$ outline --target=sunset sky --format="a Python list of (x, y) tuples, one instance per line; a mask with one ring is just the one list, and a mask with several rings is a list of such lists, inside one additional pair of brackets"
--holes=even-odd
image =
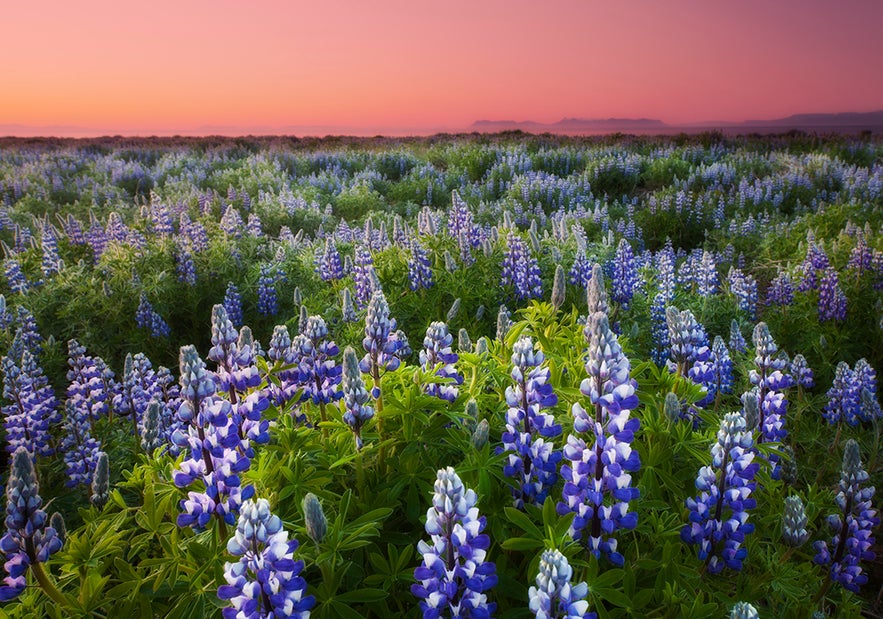
[(464, 129), (479, 118), (553, 122), (563, 118), (649, 117), (670, 123), (774, 118), (801, 113), (883, 110), (883, 0), (571, 0), (325, 1), (157, 0), (137, 3), (118, 0), (6, 1), (0, 12), (0, 135), (49, 133), (69, 135), (211, 133), (333, 132), (402, 134)]

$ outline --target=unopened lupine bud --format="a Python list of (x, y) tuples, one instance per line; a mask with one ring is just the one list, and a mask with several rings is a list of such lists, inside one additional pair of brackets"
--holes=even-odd
[(295, 307), (302, 305), (303, 301), (302, 293), (299, 287), (295, 287), (293, 294), (293, 303)]
[(458, 332), (458, 349), (464, 351), (470, 351), (472, 347), (468, 332), (465, 328), (460, 328)]
[(672, 392), (666, 394), (664, 405), (664, 414), (670, 421), (675, 422), (679, 420), (681, 413), (681, 404), (676, 394)]
[(600, 264), (595, 264), (592, 269), (592, 275), (587, 287), (587, 296), (588, 316), (591, 316), (597, 312), (602, 312), (606, 313), (608, 309), (607, 295), (604, 283), (603, 273)]
[(785, 498), (784, 507), (782, 532), (785, 542), (789, 545), (795, 547), (799, 547), (807, 541), (809, 534), (806, 529), (807, 517), (802, 500), (797, 496), (790, 496)]
[(482, 419), (476, 426), (472, 434), (471, 441), (473, 447), (480, 450), (487, 444), (489, 433), (489, 424), (487, 419)]
[(781, 479), (787, 484), (792, 486), (798, 483), (798, 470), (796, 458), (796, 455), (790, 445), (784, 445), (782, 448), (783, 456), (780, 460), (781, 470)]
[(478, 321), (482, 320), (486, 311), (486, 308), (484, 304), (480, 304), (476, 311), (475, 318)]
[(59, 539), (63, 544), (66, 539), (66, 527), (64, 519), (60, 512), (53, 512), (50, 518), (49, 524), (55, 531)]
[(312, 493), (308, 493), (303, 499), (302, 506), (304, 513), (306, 530), (308, 535), (316, 544), (320, 544), (324, 539), (327, 533), (327, 520), (321, 505), (316, 495)]
[(496, 339), (500, 341), (504, 340), (511, 324), (510, 315), (505, 305), (500, 305), (498, 313), (496, 331)]
[(759, 416), (759, 406), (756, 393), (752, 392), (744, 392), (741, 399), (742, 399), (746, 424), (746, 428), (752, 432), (758, 430)]
[(559, 264), (558, 264), (555, 271), (551, 299), (551, 303), (557, 310), (563, 305), (565, 298), (566, 291), (565, 282), (565, 273), (563, 267)]
[(757, 611), (750, 603), (744, 602), (738, 602), (732, 609), (730, 615), (730, 619), (760, 619)]
[(107, 502), (109, 493), (109, 467), (107, 454), (104, 452), (99, 452), (97, 458), (96, 466), (92, 484), (92, 494), (90, 498), (92, 504), (100, 509)]
[(304, 334), (306, 327), (309, 318), (309, 314), (306, 305), (301, 305), (299, 315), (299, 332)]
[(477, 423), (478, 419), (478, 404), (474, 398), (470, 398), (466, 403), (465, 410), (466, 418), (473, 424)]
[(447, 313), (447, 322), (452, 323), (455, 319), (459, 311), (461, 303), (461, 299), (459, 297), (455, 299)]
[(488, 341), (486, 337), (482, 336), (476, 343), (474, 352), (478, 355), (482, 355), (488, 352)]

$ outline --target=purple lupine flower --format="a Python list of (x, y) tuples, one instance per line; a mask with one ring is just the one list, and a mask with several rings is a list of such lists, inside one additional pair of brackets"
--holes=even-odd
[(185, 457), (172, 478), (176, 486), (185, 489), (199, 479), (204, 490), (188, 492), (188, 499), (182, 500), (180, 505), (183, 512), (177, 518), (178, 527), (191, 526), (199, 530), (204, 529), (213, 516), (228, 524), (234, 524), (242, 501), (249, 499), (255, 493), (252, 485), (241, 487), (239, 474), (248, 469), (251, 464), (245, 454), (248, 439), (240, 439), (239, 430), (233, 419), (233, 411), (230, 402), (216, 396), (216, 384), (193, 346), (181, 347), (180, 367), (181, 403), (177, 412), (181, 426), (172, 433), (172, 442), (185, 452)]
[(253, 238), (261, 238), (264, 236), (261, 221), (259, 217), (256, 213), (249, 213), (246, 226), (246, 233)]
[(857, 361), (853, 369), (855, 386), (859, 394), (860, 409), (859, 416), (862, 421), (869, 422), (880, 416), (881, 411), (879, 403), (877, 401), (877, 386), (876, 373), (873, 367), (868, 363), (866, 359), (862, 358)]
[(592, 276), (593, 263), (589, 258), (584, 248), (578, 249), (574, 261), (568, 273), (568, 277), (570, 285), (586, 288)]
[(225, 210), (220, 221), (221, 230), (228, 236), (234, 239), (239, 239), (242, 235), (242, 230), (244, 227), (244, 223), (240, 214), (232, 204), (229, 204)]
[(4, 356), (0, 362), (4, 379), (3, 397), (11, 403), (1, 407), (4, 418), (4, 427), (6, 435), (6, 450), (11, 454), (21, 447), (34, 457), (54, 454), (49, 428), (57, 416), (56, 409), (57, 403), (52, 392), (35, 361), (29, 350), (22, 352), (21, 366), (17, 365), (11, 356)]
[(43, 339), (39, 332), (35, 317), (28, 309), (21, 305), (16, 306), (15, 322), (17, 327), (13, 343), (10, 347), (9, 354), (19, 360), (22, 350), (29, 350), (33, 356), (38, 357), (42, 352), (42, 348), (40, 344)]
[(86, 234), (86, 239), (93, 251), (93, 260), (96, 265), (101, 257), (108, 243), (108, 237), (103, 226), (97, 218), (90, 211), (90, 226)]
[(140, 437), (141, 429), (144, 419), (144, 415), (151, 400), (158, 397), (157, 387), (154, 383), (154, 374), (151, 363), (143, 353), (138, 353), (134, 356), (127, 354), (124, 365), (123, 377), (118, 391), (113, 398), (113, 410), (121, 416), (132, 417), (133, 426), (135, 435)]
[(820, 322), (824, 322), (829, 320), (842, 321), (846, 319), (847, 311), (847, 299), (840, 286), (837, 272), (832, 267), (825, 270), (819, 286), (819, 298), (818, 309)]
[(365, 321), (365, 336), (362, 343), (366, 353), (359, 365), (361, 371), (372, 376), (374, 383), (372, 394), (376, 399), (380, 394), (380, 370), (393, 371), (399, 367), (402, 342), (395, 336), (396, 330), (396, 320), (390, 317), (389, 307), (382, 291), (378, 289), (374, 291), (370, 302), (368, 306)]
[(743, 353), (747, 351), (747, 343), (742, 335), (738, 322), (734, 318), (730, 325), (730, 332), (729, 347), (730, 349), (739, 353)]
[(343, 394), (339, 387), (342, 379), (342, 367), (337, 365), (334, 359), (339, 353), (339, 348), (333, 340), (328, 339), (329, 331), (322, 316), (315, 315), (308, 318), (303, 334), (304, 338), (298, 339), (299, 345), (295, 350), (299, 355), (298, 359), (304, 398), (309, 399), (315, 404), (328, 404), (341, 398)]
[(223, 301), (223, 305), (226, 311), (228, 317), (234, 328), (240, 328), (243, 324), (243, 316), (242, 301), (237, 286), (232, 282), (228, 282)]
[(535, 350), (530, 336), (521, 336), (513, 346), (511, 376), (514, 384), (506, 388), (506, 400), (508, 407), (506, 415), (506, 429), (502, 436), (502, 450), (508, 453), (504, 466), (504, 474), (508, 477), (514, 477), (517, 485), (512, 490), (516, 508), (523, 509), (526, 502), (541, 506), (558, 479), (558, 464), (562, 458), (562, 453), (555, 450), (551, 440), (561, 435), (561, 425), (556, 423), (553, 415), (541, 411), (557, 404), (557, 398), (549, 381), (550, 371), (548, 367), (542, 367), (544, 356), (541, 350)]
[(622, 238), (617, 248), (612, 267), (613, 272), (611, 279), (612, 299), (623, 307), (627, 310), (636, 289), (640, 282), (631, 246), (627, 240)]
[(766, 304), (773, 306), (789, 306), (793, 303), (794, 297), (794, 291), (791, 279), (787, 272), (782, 271), (771, 281), (767, 293)]
[(567, 559), (559, 550), (546, 550), (542, 553), (535, 585), (528, 588), (529, 608), (537, 619), (596, 619), (597, 614), (588, 612), (588, 602), (584, 599), (588, 593), (588, 585), (584, 582), (574, 585), (571, 582), (573, 571)]
[(669, 357), (670, 347), (669, 334), (666, 317), (666, 306), (670, 301), (665, 293), (661, 291), (654, 296), (650, 306), (651, 332), (654, 346), (651, 352), (651, 357), (656, 365), (661, 366), (665, 365)]
[(23, 447), (19, 447), (14, 453), (6, 489), (7, 501), (6, 532), (0, 541), (0, 551), (6, 559), (4, 567), (8, 575), (0, 586), (0, 601), (7, 601), (13, 599), (22, 593), (27, 585), (26, 574), (28, 567), (37, 563), (45, 563), (51, 555), (61, 549), (63, 543), (52, 526), (46, 526), (48, 518), (42, 508), (42, 500), (39, 494), (39, 486), (31, 454)]
[(341, 257), (334, 243), (333, 237), (326, 237), (324, 253), (319, 258), (317, 262), (317, 270), (320, 276), (323, 281), (335, 281), (343, 278), (344, 274), (344, 269)]
[(276, 290), (276, 284), (281, 278), (278, 269), (274, 269), (271, 265), (265, 265), (260, 266), (260, 275), (258, 281), (258, 312), (263, 315), (268, 316), (275, 316), (278, 312), (278, 302)]
[(739, 269), (731, 266), (728, 278), (730, 291), (736, 298), (738, 308), (746, 312), (751, 320), (756, 319), (757, 294), (757, 284), (755, 279), (750, 275), (745, 274)]
[(95, 358), (86, 355), (86, 348), (78, 343), (74, 338), (68, 341), (69, 354), (68, 361), (69, 370), (66, 375), (69, 382), (66, 393), (68, 401), (72, 403), (91, 419), (97, 419), (107, 414), (117, 389), (113, 374), (100, 358)]
[(431, 288), (434, 284), (434, 277), (426, 251), (416, 238), (411, 242), (411, 257), (408, 261), (408, 268), (409, 286), (411, 290), (417, 290), (423, 288)]
[(223, 600), (229, 600), (232, 607), (221, 609), (224, 619), (255, 619), (274, 618), (308, 619), (316, 598), (306, 594), (307, 584), (301, 575), (304, 566), (303, 561), (295, 561), (293, 555), (299, 545), (296, 539), (289, 540), (279, 517), (271, 513), (268, 501), (264, 499), (246, 500), (241, 507), (235, 533), (227, 543), (227, 552), (239, 558), (237, 562), (225, 562), (224, 577), (227, 583), (218, 588), (218, 597)]
[(735, 604), (731, 610), (729, 617), (729, 619), (759, 619), (759, 614), (755, 607), (751, 603), (739, 601)]
[(716, 293), (718, 286), (718, 277), (716, 259), (714, 253), (706, 250), (702, 252), (701, 261), (699, 267), (694, 274), (694, 278), (697, 284), (697, 291), (700, 296), (707, 297)]
[(195, 266), (192, 255), (187, 247), (182, 242), (176, 243), (175, 258), (175, 268), (179, 281), (190, 286), (196, 285), (197, 277)]
[(4, 272), (10, 289), (13, 293), (22, 294), (26, 293), (31, 286), (21, 269), (21, 266), (16, 258), (7, 258), (4, 262)]
[(540, 279), (540, 272), (537, 259), (531, 255), (525, 243), (514, 231), (510, 231), (507, 236), (507, 244), (508, 250), (503, 261), (501, 286), (514, 286), (516, 298), (520, 300), (542, 297), (542, 283)]
[(365, 423), (374, 416), (374, 408), (367, 403), (370, 397), (364, 385), (358, 359), (354, 350), (348, 346), (344, 352), (344, 357), (342, 385), (344, 408), (343, 421), (349, 425), (354, 434), (356, 449), (361, 450), (363, 443), (361, 431)]
[(666, 320), (671, 350), (671, 358), (668, 364), (669, 371), (685, 376), (697, 384), (706, 388), (706, 396), (696, 404), (704, 407), (714, 400), (713, 386), (714, 374), (711, 359), (712, 355), (707, 335), (703, 327), (695, 318), (690, 310), (679, 311), (671, 305), (666, 312)]
[[(282, 406), (293, 398), (301, 387), (301, 373), (298, 367), (298, 353), (300, 347), (295, 348), (287, 327), (283, 325), (276, 325), (271, 336), (267, 353), (267, 358), (273, 362), (275, 368), (286, 366), (292, 366), (287, 369), (275, 369), (275, 376), (279, 382), (278, 386), (274, 381), (268, 381), (268, 390), (269, 396), (277, 406)], [(307, 339), (302, 334), (297, 337)]]
[(144, 292), (142, 291), (139, 298), (139, 305), (135, 315), (136, 323), (139, 328), (145, 328), (150, 329), (151, 337), (168, 337), (170, 334), (170, 328), (164, 320), (153, 308)]
[(630, 364), (609, 325), (606, 314), (597, 312), (590, 317), (584, 333), (589, 343), (586, 369), (588, 376), (580, 385), (580, 392), (592, 403), (588, 413), (579, 402), (573, 404), (574, 432), (595, 434), (593, 444), (589, 445), (581, 436), (569, 435), (564, 450), (564, 457), (571, 462), (561, 466), (561, 475), (565, 482), (562, 501), (557, 504), (558, 514), (577, 512), (571, 526), (571, 535), (582, 542), (592, 554), (598, 557), (603, 554), (616, 565), (622, 565), (625, 559), (617, 550), (617, 541), (613, 534), (619, 529), (631, 530), (637, 525), (637, 513), (628, 511), (628, 503), (639, 496), (639, 490), (631, 486), (631, 474), (640, 468), (638, 452), (631, 449), (631, 443), (640, 424), (638, 418), (630, 418), (630, 411), (639, 405), (635, 392), (636, 384), (629, 376)]
[(818, 289), (819, 285), (817, 270), (829, 269), (830, 263), (828, 257), (824, 250), (814, 242), (810, 241), (805, 259), (799, 268), (801, 274), (801, 278), (797, 288), (799, 292), (805, 292)]
[(739, 571), (748, 549), (744, 546), (745, 536), (754, 530), (754, 525), (747, 522), (749, 516), (748, 511), (756, 506), (756, 500), (749, 497), (755, 486), (754, 477), (760, 465), (753, 461), (755, 456), (752, 433), (746, 430), (746, 423), (743, 414), (737, 411), (726, 414), (721, 421), (716, 443), (711, 448), (712, 464), (701, 468), (695, 483), (700, 495), (687, 499), (686, 504), (690, 511), (690, 522), (681, 529), (681, 537), (684, 542), (698, 545), (698, 558), (706, 563), (709, 573), (718, 573), (726, 567)]
[[(444, 322), (437, 321), (432, 323), (427, 329), (423, 343), (424, 348), (419, 354), (419, 359), (424, 371), (434, 371), (435, 376), (452, 381), (444, 383), (427, 383), (424, 387), (424, 391), (429, 395), (451, 402), (456, 400), (458, 393), (457, 385), (462, 384), (464, 378), (457, 371), (454, 364), (458, 361), (459, 357), (451, 348), (453, 338)], [(435, 369), (438, 365), (442, 366)]]
[(240, 338), (241, 332), (236, 330), (229, 318), (223, 305), (218, 304), (213, 306), (211, 321), (212, 334), (211, 338), (212, 346), (206, 358), (217, 363), (216, 376), (219, 391), (229, 394), (231, 402), (238, 402), (237, 394), (242, 395), (248, 390), (258, 386), (262, 380), (255, 364), (255, 352), (252, 346), (240, 346)]
[(68, 477), (67, 486), (73, 487), (79, 484), (90, 486), (97, 462), (97, 456), (101, 446), (97, 439), (92, 437), (90, 420), (87, 410), (76, 405), (75, 400), (67, 399), (65, 405), (64, 434), (60, 446), (63, 453)]
[(866, 242), (864, 233), (859, 233), (856, 244), (851, 251), (849, 260), (847, 264), (847, 268), (856, 271), (859, 277), (864, 273), (871, 270), (873, 265), (874, 251), (872, 247)]
[(48, 278), (57, 273), (64, 267), (63, 263), (59, 255), (57, 241), (55, 233), (51, 225), (45, 224), (41, 233), (41, 239), (42, 257), (41, 268), (43, 276)]
[(861, 384), (857, 380), (854, 372), (847, 363), (840, 361), (836, 367), (832, 386), (827, 393), (827, 403), (821, 413), (831, 425), (844, 421), (851, 426), (858, 425), (861, 414), (860, 392)]
[(419, 600), (424, 619), (434, 619), (440, 617), (466, 617), (484, 619), (492, 616), (497, 604), (488, 602), (486, 592), (497, 584), (496, 565), (486, 560), (491, 538), (483, 532), (486, 525), (486, 518), (479, 515), (476, 492), (466, 488), (452, 467), (438, 470), (431, 507), (427, 510), (425, 529), (431, 538), (428, 543), (422, 540), (418, 543), (418, 550), (422, 556), (421, 565), (415, 569), (414, 577), (417, 582), (411, 586), (411, 591)]
[(874, 486), (861, 487), (870, 478), (861, 463), (859, 445), (850, 438), (845, 447), (839, 490), (836, 500), (841, 512), (829, 516), (827, 522), (834, 533), (830, 550), (826, 541), (816, 541), (813, 546), (817, 553), (813, 561), (821, 565), (830, 565), (829, 577), (850, 591), (859, 592), (860, 586), (868, 582), (868, 575), (862, 571), (861, 561), (869, 562), (875, 560), (873, 530), (880, 522), (876, 510), (872, 508), (871, 499), (876, 491)]
[[(777, 354), (778, 347), (765, 322), (761, 322), (756, 325), (752, 335), (755, 346), (755, 369), (751, 370), (749, 374), (750, 383), (758, 388), (758, 402), (762, 403), (769, 391), (780, 391), (792, 385), (792, 380), (782, 372), (788, 367), (788, 362)], [(759, 423), (763, 426), (763, 420), (762, 415)]]
[(14, 318), (11, 311), (8, 310), (6, 300), (4, 295), (0, 294), (0, 330), (7, 330), (13, 322)]
[(80, 223), (72, 214), (68, 213), (63, 220), (59, 214), (59, 219), (61, 223), (64, 234), (71, 245), (82, 245), (86, 244), (86, 239)]
[(373, 281), (374, 279), (374, 272), (373, 259), (370, 250), (365, 245), (358, 245), (355, 249), (355, 256), (353, 270), (353, 275), (356, 305), (360, 308), (365, 307), (370, 300), (374, 289)]
[(724, 394), (732, 393), (733, 385), (733, 364), (726, 345), (720, 336), (716, 336), (711, 349), (711, 364), (713, 376), (712, 386), (714, 395), (719, 393)]
[(798, 354), (792, 359), (789, 372), (797, 385), (802, 389), (812, 389), (815, 385), (813, 372), (803, 355)]

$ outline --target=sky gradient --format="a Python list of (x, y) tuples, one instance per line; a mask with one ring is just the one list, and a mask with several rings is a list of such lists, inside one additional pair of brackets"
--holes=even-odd
[(109, 0), (6, 2), (0, 12), (4, 27), (0, 46), (0, 134), (135, 135), (274, 133), (283, 130), (318, 135), (331, 132), (403, 134), (465, 129), (478, 119), (554, 121), (564, 118), (648, 117), (674, 124), (711, 120), (769, 119), (807, 112), (863, 112), (883, 109), (883, 0), (551, 0), (544, 2), (514, 0), (378, 1), (325, 0), (321, 2), (201, 0), (153, 0), (141, 3)]

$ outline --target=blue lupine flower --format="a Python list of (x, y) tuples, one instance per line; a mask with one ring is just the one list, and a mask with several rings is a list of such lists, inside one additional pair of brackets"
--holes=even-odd
[(611, 279), (612, 299), (621, 305), (623, 309), (628, 309), (630, 302), (639, 283), (639, 278), (631, 246), (624, 237), (619, 243), (613, 262), (613, 271)]
[(779, 306), (789, 306), (793, 303), (794, 295), (794, 289), (790, 277), (787, 272), (782, 271), (770, 283), (769, 289), (767, 291), (767, 297), (766, 301), (768, 305)]
[(540, 272), (537, 259), (531, 255), (523, 240), (514, 231), (510, 231), (507, 236), (507, 243), (508, 251), (503, 260), (501, 286), (514, 286), (516, 298), (520, 300), (542, 297), (542, 283), (540, 279)]
[(52, 526), (46, 526), (48, 516), (42, 509), (42, 500), (39, 494), (39, 487), (31, 454), (24, 447), (19, 447), (13, 454), (12, 465), (6, 487), (7, 503), (6, 532), (0, 541), (0, 551), (6, 559), (4, 567), (8, 575), (0, 586), (0, 601), (7, 601), (13, 599), (22, 593), (27, 586), (26, 573), (30, 565), (37, 563), (45, 563), (51, 555), (61, 549), (63, 543)]
[(845, 445), (842, 471), (836, 500), (841, 513), (829, 515), (828, 524), (834, 533), (831, 543), (832, 552), (825, 541), (816, 541), (813, 546), (817, 553), (813, 560), (819, 565), (830, 565), (829, 576), (849, 591), (858, 592), (861, 585), (867, 583), (868, 577), (861, 565), (862, 560), (868, 562), (875, 560), (873, 529), (881, 523), (870, 501), (876, 491), (874, 486), (861, 487), (870, 478), (861, 463), (859, 445), (850, 438)]
[(697, 284), (697, 291), (700, 296), (706, 297), (714, 295), (717, 291), (718, 285), (718, 277), (716, 259), (714, 253), (704, 250), (702, 253), (701, 262), (698, 269), (694, 273), (694, 278)]
[(827, 393), (828, 402), (821, 413), (831, 425), (844, 421), (851, 426), (858, 425), (861, 415), (861, 383), (857, 380), (854, 372), (846, 363), (841, 361), (836, 367), (832, 386)]
[(234, 328), (238, 328), (242, 326), (243, 322), (243, 316), (242, 301), (238, 289), (233, 282), (228, 282), (223, 303), (225, 309), (228, 317)]
[(757, 284), (755, 279), (751, 275), (745, 274), (739, 269), (731, 266), (728, 276), (730, 291), (737, 299), (737, 306), (742, 310), (748, 313), (750, 320), (756, 319), (757, 292)]
[(806, 529), (807, 517), (803, 503), (799, 496), (787, 496), (784, 502), (783, 523), (782, 530), (783, 538), (787, 544), (794, 547), (798, 547), (804, 544), (809, 538), (809, 534)]
[(233, 419), (231, 403), (216, 396), (216, 384), (193, 346), (183, 346), (180, 355), (181, 402), (177, 415), (182, 425), (172, 434), (172, 442), (185, 452), (185, 458), (172, 476), (176, 486), (186, 488), (199, 479), (205, 490), (188, 492), (188, 499), (181, 501), (182, 513), (177, 517), (178, 526), (190, 526), (202, 530), (214, 516), (231, 525), (235, 523), (240, 504), (253, 496), (254, 488), (250, 485), (241, 488), (239, 474), (248, 469), (250, 464), (246, 454), (248, 439), (240, 439), (239, 430)]
[(68, 361), (69, 370), (66, 375), (69, 382), (66, 393), (67, 399), (90, 418), (97, 419), (107, 414), (117, 388), (113, 373), (99, 357), (94, 358), (85, 354), (86, 348), (78, 343), (74, 338), (68, 341), (69, 354)]
[(670, 301), (665, 293), (661, 291), (654, 296), (650, 307), (651, 329), (654, 347), (651, 351), (651, 359), (659, 366), (664, 366), (669, 357), (670, 347), (669, 335), (666, 317), (666, 306)]
[(299, 545), (296, 539), (290, 540), (278, 516), (272, 514), (267, 499), (246, 500), (241, 507), (236, 531), (227, 544), (227, 551), (240, 560), (225, 563), (224, 576), (227, 583), (218, 588), (219, 599), (229, 600), (232, 607), (221, 609), (225, 619), (259, 619), (278, 618), (307, 619), (316, 599), (311, 595), (306, 595), (307, 583), (300, 575), (304, 566), (303, 561), (295, 561), (293, 555)]
[(168, 325), (164, 320), (153, 308), (144, 292), (141, 292), (139, 299), (139, 305), (135, 315), (136, 323), (139, 328), (145, 328), (150, 329), (151, 337), (166, 337), (170, 335), (170, 329)]
[(317, 269), (323, 281), (334, 281), (343, 278), (344, 274), (343, 264), (339, 253), (334, 243), (333, 238), (329, 236), (325, 242), (325, 249), (318, 261)]
[(261, 221), (259, 217), (256, 213), (249, 213), (246, 226), (246, 233), (253, 238), (261, 238), (264, 236)]
[(592, 276), (587, 286), (587, 300), (588, 316), (590, 317), (597, 312), (608, 313), (609, 308), (602, 267), (599, 263), (592, 266)]
[(747, 343), (742, 335), (740, 328), (736, 320), (732, 319), (730, 327), (730, 331), (729, 348), (734, 351), (741, 353), (747, 352)]
[(356, 311), (349, 288), (344, 288), (341, 294), (341, 304), (342, 320), (345, 322), (354, 322), (357, 320)]
[(629, 376), (630, 364), (609, 325), (605, 314), (596, 311), (590, 318), (584, 332), (589, 343), (586, 367), (588, 377), (581, 382), (580, 392), (589, 398), (591, 405), (588, 413), (579, 402), (573, 404), (574, 431), (594, 434), (593, 444), (588, 444), (581, 436), (569, 435), (564, 450), (564, 457), (571, 462), (561, 466), (561, 475), (565, 482), (562, 501), (557, 506), (559, 514), (577, 512), (570, 529), (574, 539), (581, 539), (591, 553), (597, 557), (603, 554), (617, 565), (622, 565), (625, 559), (617, 550), (617, 541), (614, 535), (617, 529), (631, 530), (637, 525), (637, 513), (628, 511), (628, 502), (639, 497), (639, 489), (631, 487), (631, 474), (640, 468), (638, 452), (631, 449), (631, 443), (640, 424), (638, 418), (630, 418), (630, 411), (637, 407), (636, 384)]
[(30, 352), (24, 349), (19, 367), (9, 355), (0, 359), (4, 380), (3, 397), (11, 403), (1, 407), (4, 418), (4, 427), (6, 435), (6, 450), (12, 454), (19, 448), (24, 448), (32, 457), (53, 455), (54, 451), (49, 430), (50, 426), (56, 419), (57, 415), (56, 411), (57, 401)]
[(66, 486), (71, 487), (81, 484), (90, 487), (97, 460), (97, 456), (101, 446), (98, 440), (92, 437), (88, 409), (78, 406), (74, 399), (66, 399), (65, 404), (64, 434), (60, 446), (63, 453), (68, 478)]
[(877, 400), (877, 387), (876, 372), (866, 359), (862, 358), (857, 361), (853, 370), (854, 375), (855, 387), (858, 390), (860, 407), (859, 416), (862, 421), (872, 421), (881, 414), (881, 408)]
[(466, 617), (484, 619), (491, 617), (497, 604), (488, 602), (486, 592), (497, 584), (495, 565), (486, 559), (490, 541), (488, 535), (482, 533), (486, 525), (486, 518), (479, 515), (476, 492), (466, 488), (452, 467), (438, 470), (433, 495), (432, 506), (428, 509), (425, 530), (430, 536), (430, 542), (420, 540), (418, 550), (422, 556), (422, 563), (414, 572), (415, 583), (410, 590), (419, 600), (424, 619), (434, 619), (440, 617)]
[(713, 375), (714, 376), (712, 384), (714, 395), (719, 393), (726, 394), (732, 393), (733, 385), (733, 364), (726, 345), (720, 336), (716, 336), (712, 346), (711, 362)]
[(370, 397), (365, 388), (359, 364), (355, 351), (349, 345), (344, 352), (344, 359), (342, 385), (344, 408), (343, 421), (349, 425), (354, 434), (356, 449), (360, 450), (363, 445), (361, 431), (364, 424), (374, 416), (374, 408), (367, 404)]
[(43, 276), (47, 278), (59, 272), (64, 266), (58, 251), (57, 240), (51, 225), (43, 225), (41, 236), (42, 258), (41, 268)]
[(4, 262), (4, 272), (10, 289), (13, 293), (24, 294), (31, 286), (23, 272), (17, 259), (13, 258), (7, 258)]
[(278, 302), (276, 290), (276, 283), (282, 279), (280, 269), (275, 269), (270, 265), (262, 265), (260, 268), (260, 275), (258, 281), (258, 312), (263, 315), (270, 316), (275, 316), (278, 312)]
[(399, 355), (403, 344), (396, 336), (396, 320), (390, 317), (389, 307), (382, 291), (378, 289), (374, 291), (370, 302), (368, 306), (365, 321), (365, 336), (362, 343), (366, 353), (359, 364), (361, 371), (372, 376), (374, 383), (372, 394), (376, 399), (380, 394), (380, 370), (393, 371), (399, 367), (400, 363)]
[(789, 372), (797, 385), (803, 389), (810, 389), (815, 386), (814, 375), (806, 360), (802, 354), (798, 354), (792, 359)]
[(124, 366), (123, 379), (113, 399), (113, 410), (121, 416), (131, 416), (135, 434), (139, 437), (144, 421), (144, 416), (151, 400), (162, 400), (161, 388), (156, 382), (156, 375), (148, 358), (142, 353), (138, 353), (134, 356), (127, 354)]
[(718, 573), (726, 567), (735, 570), (741, 570), (743, 561), (747, 554), (747, 549), (744, 545), (745, 536), (754, 530), (754, 525), (748, 522), (748, 511), (756, 506), (756, 501), (750, 495), (755, 486), (753, 479), (759, 466), (754, 460), (752, 432), (746, 430), (745, 417), (739, 412), (730, 412), (722, 419), (716, 441), (711, 450), (713, 464), (701, 468), (695, 483), (700, 495), (687, 499), (686, 504), (690, 511), (690, 523), (682, 528), (681, 537), (684, 542), (698, 545), (698, 558), (706, 563), (709, 573)]
[(434, 284), (434, 278), (429, 259), (425, 250), (417, 239), (414, 239), (411, 244), (411, 257), (408, 261), (408, 268), (409, 286), (411, 290), (417, 290), (421, 288), (431, 288)]
[(586, 288), (592, 276), (592, 272), (593, 264), (586, 253), (585, 248), (581, 249), (578, 248), (574, 261), (568, 273), (568, 277), (570, 285)]
[(595, 619), (597, 614), (588, 612), (588, 602), (584, 599), (588, 593), (588, 585), (584, 582), (574, 585), (570, 584), (573, 572), (566, 557), (557, 550), (545, 550), (541, 558), (535, 586), (528, 588), (529, 608), (537, 619)]
[(196, 270), (192, 255), (189, 249), (180, 241), (177, 245), (175, 253), (175, 268), (179, 281), (193, 287), (197, 280)]
[[(454, 337), (449, 333), (447, 325), (443, 322), (432, 322), (428, 328), (423, 342), (424, 348), (419, 354), (419, 360), (425, 372), (435, 370), (435, 376), (453, 381), (444, 383), (427, 383), (424, 387), (424, 391), (430, 395), (451, 402), (456, 400), (458, 393), (457, 385), (462, 384), (464, 378), (457, 371), (454, 364), (459, 360), (458, 354), (452, 351), (451, 344)], [(434, 369), (439, 365), (442, 365), (438, 369)]]
[(541, 411), (557, 404), (557, 398), (549, 381), (550, 369), (542, 366), (544, 359), (543, 351), (535, 350), (530, 336), (523, 336), (513, 345), (511, 378), (515, 384), (506, 388), (506, 400), (508, 407), (506, 415), (506, 429), (502, 436), (502, 450), (508, 453), (504, 468), (504, 475), (515, 478), (517, 486), (512, 489), (516, 507), (520, 509), (527, 503), (542, 505), (558, 478), (558, 464), (562, 458), (562, 453), (555, 450), (551, 440), (561, 434), (561, 425), (556, 423), (553, 415)]
[(374, 272), (373, 259), (370, 250), (366, 247), (362, 245), (357, 245), (355, 251), (355, 256), (353, 270), (353, 275), (356, 305), (360, 308), (364, 307), (370, 301), (374, 288)]
[(820, 322), (824, 322), (829, 320), (842, 321), (846, 319), (847, 311), (847, 299), (840, 286), (837, 272), (832, 268), (826, 268), (820, 282), (818, 309)]
[(315, 315), (308, 318), (303, 334), (304, 338), (298, 340), (299, 348), (295, 351), (299, 353), (298, 363), (301, 375), (301, 383), (304, 390), (303, 397), (310, 400), (315, 404), (328, 404), (341, 398), (343, 394), (338, 386), (342, 379), (342, 367), (337, 365), (334, 359), (340, 352), (334, 341), (327, 339), (329, 333), (324, 319), (319, 315)]
[(240, 214), (236, 208), (230, 203), (224, 211), (220, 223), (221, 229), (230, 237), (234, 239), (239, 239), (242, 235), (242, 230), (244, 227), (244, 223)]

